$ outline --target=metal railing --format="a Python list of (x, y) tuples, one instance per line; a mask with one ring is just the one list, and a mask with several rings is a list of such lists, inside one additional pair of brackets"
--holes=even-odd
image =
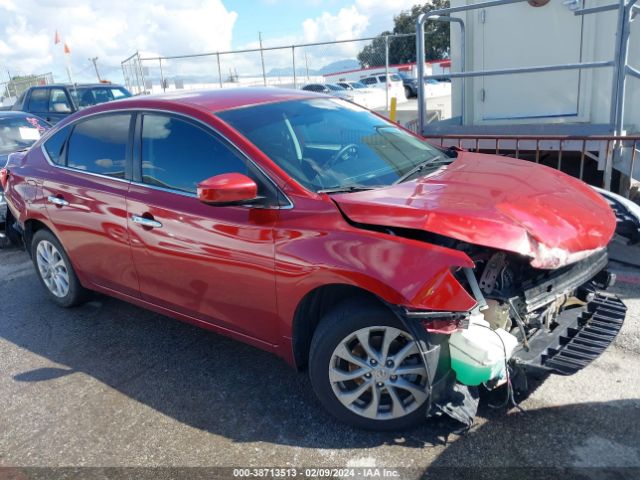
[[(431, 135), (427, 134), (423, 136), (434, 143), (446, 148), (453, 146), (471, 151), (504, 154), (508, 152), (514, 158), (531, 160), (541, 164), (542, 159), (550, 166), (559, 170), (565, 169), (568, 165), (563, 163), (563, 159), (569, 152), (578, 155), (578, 165), (577, 178), (584, 180), (585, 166), (585, 160), (590, 159), (597, 162), (598, 170), (604, 170), (604, 166), (613, 149), (617, 144), (621, 144), (630, 154), (628, 176), (632, 177), (640, 150), (640, 135), (602, 135), (580, 136), (546, 135), (542, 136), (534, 135), (485, 135), (457, 134)], [(407, 128), (418, 127), (416, 121)], [(601, 187), (606, 187), (603, 171), (603, 177)]]
[[(638, 0), (620, 0), (616, 3), (590, 8), (582, 8), (572, 12), (577, 16), (617, 10), (618, 14), (615, 46), (613, 59), (608, 61), (581, 62), (566, 64), (470, 71), (465, 71), (465, 20), (450, 16), (453, 14), (523, 2), (528, 0), (490, 0), (483, 2), (470, 4), (432, 11), (419, 17), (416, 23), (416, 43), (418, 76), (432, 79), (459, 78), (463, 80), (462, 91), (465, 91), (464, 78), (572, 70), (579, 70), (605, 68), (613, 68), (614, 74), (611, 91), (611, 104), (609, 120), (609, 129), (612, 134), (610, 138), (613, 143), (605, 159), (604, 172), (604, 188), (610, 190), (614, 163), (620, 161), (625, 153), (626, 144), (623, 140), (629, 137), (624, 136), (624, 119), (626, 88), (626, 80), (629, 75), (640, 79), (640, 71), (628, 65), (629, 57), (630, 25), (635, 15), (640, 12), (640, 8), (635, 5)], [(430, 20), (455, 22), (461, 26), (461, 45), (462, 49), (460, 71), (441, 75), (424, 75), (425, 43), (424, 23)], [(428, 135), (426, 116), (427, 101), (424, 92), (424, 84), (420, 82), (418, 92), (418, 116), (416, 130), (422, 134)], [(633, 175), (637, 145), (634, 141), (631, 153), (632, 157), (629, 173)], [(466, 106), (464, 100), (461, 105), (461, 123), (464, 123)], [(473, 136), (481, 138), (482, 134)]]

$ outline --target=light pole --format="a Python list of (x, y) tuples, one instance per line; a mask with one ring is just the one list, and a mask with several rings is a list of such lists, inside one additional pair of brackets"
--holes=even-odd
[(97, 63), (98, 57), (92, 57), (94, 58), (89, 58), (89, 59), (93, 64), (97, 77), (99, 82), (103, 82), (102, 81), (98, 68)]

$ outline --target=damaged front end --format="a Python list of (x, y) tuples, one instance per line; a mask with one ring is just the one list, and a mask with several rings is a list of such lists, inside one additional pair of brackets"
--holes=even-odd
[(603, 292), (615, 282), (615, 276), (605, 270), (608, 262), (606, 249), (600, 249), (580, 260), (553, 270), (536, 268), (530, 258), (512, 253), (459, 243), (456, 248), (464, 251), (474, 261), (475, 269), (462, 268), (455, 272), (456, 279), (476, 298), (477, 306), (469, 312), (443, 312), (402, 310), (397, 313), (418, 343), (430, 376), (428, 385), (431, 401), (430, 415), (445, 413), (470, 427), (478, 404), (478, 385), (491, 389), (507, 383), (511, 390), (510, 372), (570, 375), (585, 367), (609, 346), (621, 328), (627, 309), (618, 297)]

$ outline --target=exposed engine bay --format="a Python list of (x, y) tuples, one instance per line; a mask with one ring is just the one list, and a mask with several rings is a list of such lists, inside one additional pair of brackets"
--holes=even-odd
[(473, 423), (478, 401), (478, 386), (491, 389), (507, 383), (507, 403), (515, 405), (511, 374), (533, 371), (570, 375), (585, 367), (608, 347), (622, 326), (627, 309), (617, 297), (601, 292), (615, 283), (615, 276), (606, 271), (608, 260), (605, 248), (582, 260), (554, 270), (532, 268), (529, 258), (515, 254), (466, 244), (448, 245), (463, 251), (474, 261), (475, 269), (459, 269), (454, 275), (477, 300), (478, 306), (464, 317), (457, 317), (459, 329), (447, 335), (432, 329), (431, 325), (437, 317), (437, 313), (426, 315), (409, 312), (408, 317), (422, 319), (422, 324), (429, 334), (424, 335), (414, 327), (412, 333), (423, 340), (427, 347), (423, 352), (424, 362), (439, 365), (432, 377), (433, 408), (431, 414), (444, 413), (469, 426)]
[(515, 336), (526, 345), (528, 338), (541, 328), (550, 331), (554, 329), (558, 315), (567, 310), (585, 306), (597, 289), (605, 289), (614, 283), (615, 277), (604, 271), (607, 264), (607, 255), (604, 249), (579, 262), (554, 270), (542, 270), (531, 267), (527, 258), (504, 252), (497, 252), (476, 247), (469, 247), (469, 254), (476, 264), (475, 274), (482, 296), (480, 310), (493, 329), (501, 328)]

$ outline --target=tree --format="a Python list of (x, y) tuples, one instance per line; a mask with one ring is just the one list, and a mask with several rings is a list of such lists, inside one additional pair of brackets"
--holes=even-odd
[[(392, 32), (387, 31), (383, 32), (368, 45), (358, 54), (357, 59), (363, 68), (385, 65), (385, 35), (416, 33), (415, 24), (419, 15), (430, 11), (449, 7), (449, 0), (432, 0), (431, 4), (415, 5), (409, 11), (403, 11), (394, 18), (394, 27)], [(446, 22), (428, 21), (424, 23), (425, 33), (425, 60), (438, 60), (448, 57), (450, 48), (450, 24)], [(416, 36), (389, 38), (389, 64), (396, 64), (416, 62)]]

